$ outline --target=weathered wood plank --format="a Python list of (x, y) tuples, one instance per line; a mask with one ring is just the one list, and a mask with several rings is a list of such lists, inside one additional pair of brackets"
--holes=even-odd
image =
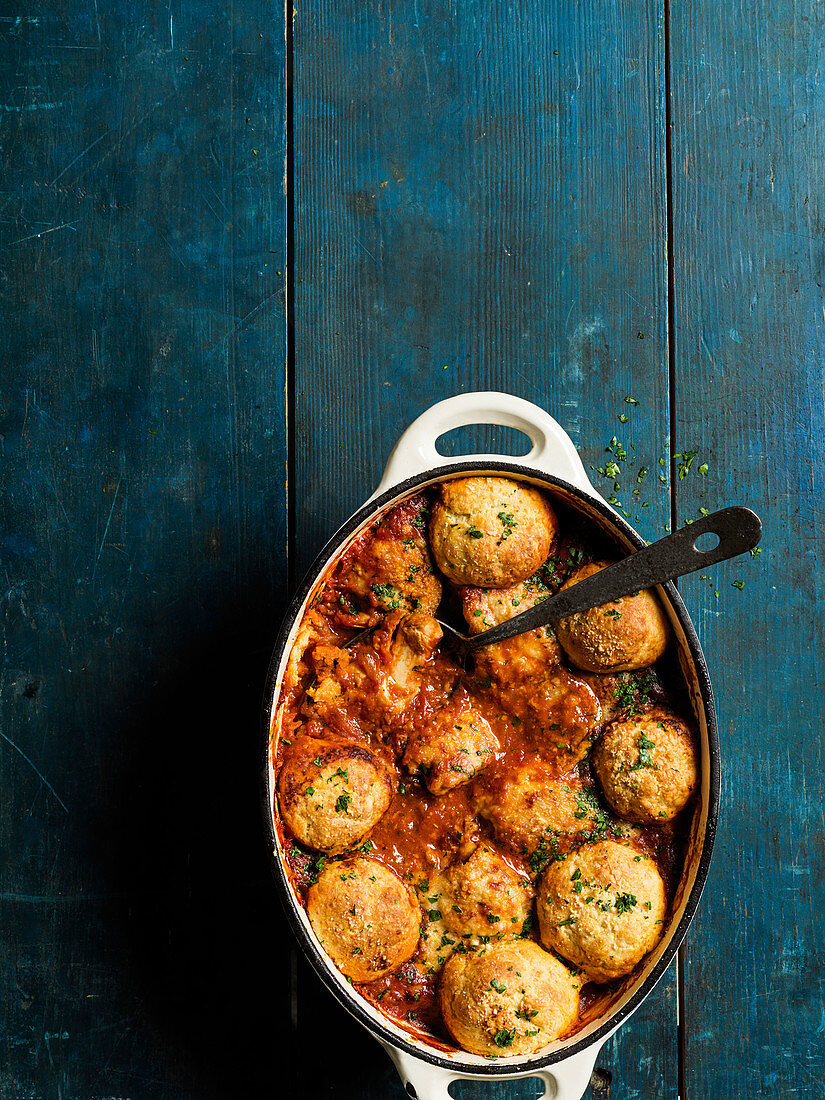
[[(285, 580), (284, 238), (284, 56), (282, 12), (251, 0), (228, 5), (71, 2), (5, 14), (0, 22), (0, 146), (2, 150), (3, 470), (4, 663), (0, 701), (2, 1004), (0, 1093), (11, 1098), (129, 1096), (152, 1098), (264, 1095), (272, 1076), (271, 1050), (288, 999), (277, 945), (285, 937), (261, 846), (256, 774), (258, 697)], [(264, 992), (270, 995), (271, 1015), (260, 1012)]]
[[(813, 1097), (822, 1094), (822, 910), (823, 773), (821, 724), (823, 584), (819, 558), (823, 529), (820, 468), (823, 445), (823, 321), (821, 204), (825, 178), (821, 123), (825, 101), (822, 80), (823, 6), (804, 0), (795, 3), (730, 5), (724, 21), (712, 7), (671, 3), (674, 140), (674, 224), (678, 443), (700, 453), (679, 488), (679, 515), (688, 518), (700, 507), (735, 501), (751, 504), (766, 522), (762, 556), (713, 571), (713, 583), (695, 579), (681, 586), (701, 630), (717, 690), (724, 761), (720, 834), (707, 892), (686, 950), (686, 1099), (714, 1096), (745, 1100), (756, 1096)], [(706, 478), (695, 474), (701, 461), (709, 464)]]
[[(425, 406), (452, 393), (477, 388), (504, 389), (535, 401), (560, 418), (593, 466), (602, 465), (609, 440), (618, 435), (636, 466), (630, 479), (623, 464), (621, 498), (648, 537), (663, 530), (669, 517), (668, 489), (655, 473), (669, 437), (666, 302), (663, 25), (659, 4), (616, 1), (604, 4), (452, 3), (447, 0), (383, 0), (376, 6), (348, 0), (299, 8), (295, 21), (296, 346), (296, 529), (300, 562), (305, 566), (333, 528), (369, 494), (397, 435)], [(609, 1048), (609, 1070), (623, 1096), (676, 1096), (677, 1063), (674, 985), (667, 982)], [(376, 1045), (349, 1028), (361, 1077), (349, 1085), (328, 1069), (319, 1095), (400, 1096)], [(315, 1027), (319, 1012), (334, 1026), (325, 998), (311, 982), (299, 987), (298, 1036)], [(296, 1090), (320, 1089), (315, 1061), (296, 1082)], [(508, 1084), (489, 1095), (533, 1096), (534, 1085)], [(637, 498), (632, 495), (639, 462), (652, 469)], [(461, 1095), (488, 1095), (487, 1087), (467, 1086)], [(496, 433), (477, 434), (489, 447)]]

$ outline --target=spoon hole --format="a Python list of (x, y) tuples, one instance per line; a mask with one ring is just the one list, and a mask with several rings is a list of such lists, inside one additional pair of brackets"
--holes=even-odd
[(698, 535), (694, 543), (694, 548), (701, 552), (708, 552), (719, 546), (720, 538), (715, 532), (707, 531)]

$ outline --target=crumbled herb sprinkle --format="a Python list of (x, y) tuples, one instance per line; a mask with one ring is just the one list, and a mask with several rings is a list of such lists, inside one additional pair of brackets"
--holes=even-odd
[(650, 751), (655, 747), (655, 743), (650, 740), (643, 731), (639, 734), (638, 743), (639, 757), (637, 763), (631, 766), (629, 770), (634, 771), (644, 767), (655, 767)]
[(633, 894), (627, 893), (618, 894), (615, 900), (615, 909), (617, 913), (622, 914), (631, 911), (637, 904), (637, 899)]

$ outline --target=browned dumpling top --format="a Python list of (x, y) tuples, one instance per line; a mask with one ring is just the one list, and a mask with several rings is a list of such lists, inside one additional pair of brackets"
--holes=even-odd
[(698, 767), (695, 743), (689, 727), (681, 718), (668, 708), (655, 707), (650, 710), (609, 723), (593, 751), (593, 766), (608, 804), (623, 819), (639, 823), (657, 823), (674, 818), (687, 804), (698, 782)]
[(412, 956), (420, 939), (421, 911), (411, 891), (394, 872), (374, 859), (356, 857), (327, 864), (307, 895), (307, 913), (313, 929), (322, 945), (340, 970), (355, 981), (370, 982), (393, 970)]
[[(650, 666), (664, 654), (669, 636), (667, 620), (654, 593), (648, 589), (563, 619), (557, 624), (556, 634), (570, 661), (578, 668), (592, 672), (615, 672), (635, 670)], [(605, 568), (609, 562), (593, 562), (581, 567), (561, 588), (568, 588)]]
[(489, 844), (480, 844), (467, 860), (453, 864), (444, 874), (445, 884), (441, 901), (446, 927), (453, 933), (462, 937), (487, 937), (516, 938), (521, 936), (528, 923), (532, 907), (533, 890), (529, 879), (518, 873)]
[(644, 956), (654, 948), (661, 936), (666, 908), (664, 884), (654, 862), (634, 846), (608, 839), (584, 846), (564, 861), (549, 864), (542, 878), (536, 900), (542, 943), (582, 970), (594, 982), (606, 982), (629, 973)]
[(578, 1014), (580, 981), (557, 959), (531, 940), (495, 943), (477, 954), (453, 954), (445, 964), (439, 990), (439, 999), (445, 1024), (458, 1043), (467, 1050), (483, 1056), (512, 1056), (532, 1054), (560, 1036), (572, 1025)]
[(393, 794), (393, 778), (385, 764), (365, 746), (313, 737), (300, 736), (292, 745), (279, 773), (278, 788), (282, 815), (297, 839), (312, 849), (332, 854), (345, 852), (362, 842), (387, 810)]
[(557, 522), (555, 514), (545, 497), (531, 486), (504, 478), (472, 477), (452, 480), (442, 484), (440, 497), (433, 508), (430, 524), (431, 547), (438, 567), (453, 582), (460, 585), (475, 585), (487, 588), (503, 588), (517, 584), (533, 574), (545, 560), (556, 536)]

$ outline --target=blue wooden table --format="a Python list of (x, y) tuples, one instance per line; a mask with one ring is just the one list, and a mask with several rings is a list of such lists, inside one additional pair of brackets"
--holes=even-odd
[[(162, 1100), (281, 1096), (381, 1100), (404, 1095), (383, 1052), (335, 1006), (294, 950), (269, 875), (258, 797), (258, 706), (269, 649), (291, 587), (331, 531), (368, 495), (400, 430), (434, 400), (469, 389), (504, 389), (543, 405), (568, 429), (599, 484), (648, 538), (724, 503), (749, 503), (766, 522), (762, 553), (680, 585), (705, 646), (718, 694), (724, 766), (720, 832), (706, 894), (676, 966), (599, 1057), (591, 1097), (708, 1100), (823, 1096), (823, 822), (821, 577), (825, 240), (822, 219), (825, 7), (816, 0), (713, 4), (496, 0), (319, 0), (290, 14), (261, 1), (150, 4), (140, 0), (50, 0), (0, 15), (2, 397), (4, 637), (0, 727), (2, 885), (0, 889), (0, 1094), (13, 1100)], [(536, 1081), (457, 1087), (464, 1100), (536, 1097)], [(519, 447), (508, 433), (480, 428), (444, 441), (447, 450)], [(596, 474), (619, 443), (626, 454), (618, 481)]]

